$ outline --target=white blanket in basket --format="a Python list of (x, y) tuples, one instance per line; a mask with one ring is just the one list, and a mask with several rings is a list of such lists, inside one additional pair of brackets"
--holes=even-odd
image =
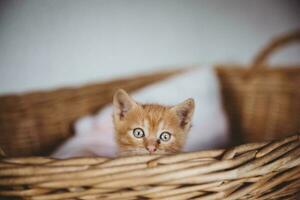
[[(213, 68), (209, 67), (202, 67), (190, 71), (151, 85), (144, 88), (132, 94), (133, 97), (136, 101), (144, 103), (158, 103), (168, 105), (174, 105), (190, 97), (194, 98), (196, 105), (193, 121), (193, 125), (190, 132), (185, 146), (183, 151), (194, 151), (212, 148), (217, 148), (227, 144), (228, 140), (227, 121), (222, 106), (218, 80)], [(108, 105), (97, 114), (83, 117), (77, 120), (75, 124), (75, 136), (71, 138), (55, 151), (52, 156), (56, 158), (65, 158), (83, 156), (101, 156), (112, 157), (116, 156), (117, 148), (114, 138), (114, 132), (112, 118), (112, 106)]]

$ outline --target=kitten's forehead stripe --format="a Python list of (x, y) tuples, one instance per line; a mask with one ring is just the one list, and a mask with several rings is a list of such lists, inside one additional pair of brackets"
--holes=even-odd
[(165, 125), (163, 121), (164, 120), (161, 120), (158, 126), (158, 131), (163, 131), (161, 130), (165, 129)]
[(170, 108), (168, 107), (155, 104), (144, 104), (143, 107), (144, 112), (144, 116), (147, 120), (149, 124), (148, 125), (149, 134), (151, 133), (156, 135), (160, 134), (157, 132), (160, 132), (165, 129), (166, 129), (168, 125), (163, 120), (169, 116), (166, 116), (166, 111)]
[(150, 127), (149, 129), (150, 125), (149, 127), (149, 121), (146, 119), (143, 120), (144, 128), (144, 130), (149, 136), (150, 132)]
[(150, 128), (151, 128), (151, 131), (156, 131), (152, 129), (155, 128), (157, 128), (157, 124), (158, 124), (163, 120), (165, 113), (167, 109), (168, 108), (160, 105), (152, 104), (147, 104), (142, 106), (145, 112), (146, 118), (148, 119)]

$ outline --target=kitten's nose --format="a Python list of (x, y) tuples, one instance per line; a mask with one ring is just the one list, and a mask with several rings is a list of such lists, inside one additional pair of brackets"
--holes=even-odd
[(153, 145), (149, 145), (149, 147), (148, 145), (146, 149), (151, 153), (154, 153), (156, 151), (156, 147)]

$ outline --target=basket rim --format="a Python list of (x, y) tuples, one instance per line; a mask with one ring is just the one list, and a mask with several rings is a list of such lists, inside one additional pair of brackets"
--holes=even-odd
[[(39, 200), (53, 199), (57, 200), (80, 195), (98, 195), (104, 199), (111, 197), (125, 198), (132, 197), (137, 198), (141, 195), (149, 195), (149, 187), (152, 191), (149, 199), (158, 199), (166, 193), (174, 197), (191, 192), (193, 198), (200, 194), (210, 199), (215, 195), (219, 198), (212, 199), (239, 199), (251, 194), (253, 198), (257, 195), (277, 196), (282, 197), (287, 196), (284, 191), (289, 191), (293, 195), (299, 192), (300, 186), (299, 177), (300, 173), (300, 137), (299, 133), (273, 142), (249, 143), (222, 150), (208, 150), (170, 155), (153, 155), (120, 157), (111, 159), (102, 157), (87, 157), (67, 159), (54, 159), (47, 157), (9, 158), (0, 158), (0, 185), (5, 187), (0, 192), (0, 196), (16, 196)], [(284, 188), (277, 187), (284, 182)], [(162, 189), (158, 194), (157, 189)], [(201, 193), (193, 193), (194, 190)], [(169, 196), (165, 198), (173, 199)], [(132, 190), (124, 190), (129, 188)]]

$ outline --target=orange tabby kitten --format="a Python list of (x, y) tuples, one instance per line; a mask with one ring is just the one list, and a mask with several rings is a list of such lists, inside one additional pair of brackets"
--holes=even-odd
[(194, 110), (194, 100), (190, 98), (175, 106), (164, 106), (156, 104), (141, 104), (134, 101), (125, 91), (120, 89), (114, 95), (113, 101), (114, 111), (113, 117), (115, 129), (116, 139), (119, 149), (119, 155), (132, 155), (155, 154), (167, 154), (180, 152), (185, 142), (188, 131), (190, 130), (192, 118)]

